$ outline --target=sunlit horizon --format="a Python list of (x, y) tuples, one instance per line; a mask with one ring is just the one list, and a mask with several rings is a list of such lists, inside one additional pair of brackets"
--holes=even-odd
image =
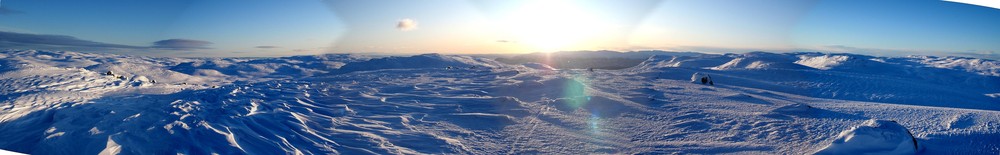
[(1000, 10), (981, 6), (943, 1), (665, 1), (658, 0), (620, 1), (572, 1), (566, 0), (510, 1), (489, 0), (484, 1), (446, 0), (424, 1), (249, 1), (224, 0), (216, 1), (145, 1), (141, 2), (114, 0), (98, 2), (9, 0), (0, 2), (0, 31), (5, 39), (0, 40), (0, 48), (80, 51), (159, 56), (279, 56), (333, 53), (404, 54), (435, 53), (458, 54), (514, 54), (539, 52), (608, 50), (619, 51), (658, 50), (683, 52), (734, 53), (757, 51), (780, 52), (839, 52), (884, 55), (924, 54), (929, 55), (998, 55), (1000, 50), (1000, 20)]

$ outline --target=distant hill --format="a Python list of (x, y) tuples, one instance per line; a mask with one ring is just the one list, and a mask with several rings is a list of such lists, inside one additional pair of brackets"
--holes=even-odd
[(545, 53), (540, 52), (513, 56), (511, 57), (501, 57), (496, 59), (497, 61), (510, 64), (536, 63), (540, 63), (561, 69), (584, 69), (588, 68), (603, 69), (621, 69), (635, 66), (641, 63), (651, 56), (659, 55), (676, 56), (694, 56), (707, 55), (702, 53), (688, 52), (675, 52), (654, 50), (622, 52), (602, 50), (603, 51), (568, 51)]

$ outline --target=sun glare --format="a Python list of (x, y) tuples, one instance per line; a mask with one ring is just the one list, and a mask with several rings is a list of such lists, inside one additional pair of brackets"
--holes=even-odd
[(575, 4), (561, 0), (543, 0), (539, 1), (533, 1), (524, 5), (509, 16), (507, 21), (512, 35), (531, 49), (546, 52), (571, 49), (574, 45), (579, 43), (588, 38), (595, 37), (604, 23), (601, 23), (589, 13)]

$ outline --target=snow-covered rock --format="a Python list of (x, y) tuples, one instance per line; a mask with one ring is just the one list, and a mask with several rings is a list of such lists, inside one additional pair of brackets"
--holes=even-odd
[(861, 125), (850, 129), (839, 134), (837, 138), (828, 146), (816, 152), (815, 154), (827, 155), (828, 154), (875, 154), (898, 155), (915, 154), (918, 148), (916, 141), (908, 129), (894, 121), (882, 120), (868, 120)]
[(710, 75), (703, 73), (698, 72), (693, 74), (692, 75), (690, 81), (690, 82), (695, 83), (701, 83), (701, 79), (704, 78), (710, 81), (712, 80)]
[(146, 86), (155, 83), (155, 81), (150, 79), (145, 76), (136, 75), (131, 78), (128, 79), (137, 86)]

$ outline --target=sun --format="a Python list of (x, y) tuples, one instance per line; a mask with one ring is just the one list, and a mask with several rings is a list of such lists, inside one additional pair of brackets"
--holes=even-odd
[(545, 52), (551, 52), (561, 50), (569, 50), (581, 42), (589, 38), (597, 36), (600, 29), (603, 24), (596, 19), (592, 14), (578, 6), (574, 3), (562, 0), (541, 0), (528, 2), (508, 16), (507, 23), (510, 33), (522, 43), (526, 45), (532, 50), (537, 50)]

